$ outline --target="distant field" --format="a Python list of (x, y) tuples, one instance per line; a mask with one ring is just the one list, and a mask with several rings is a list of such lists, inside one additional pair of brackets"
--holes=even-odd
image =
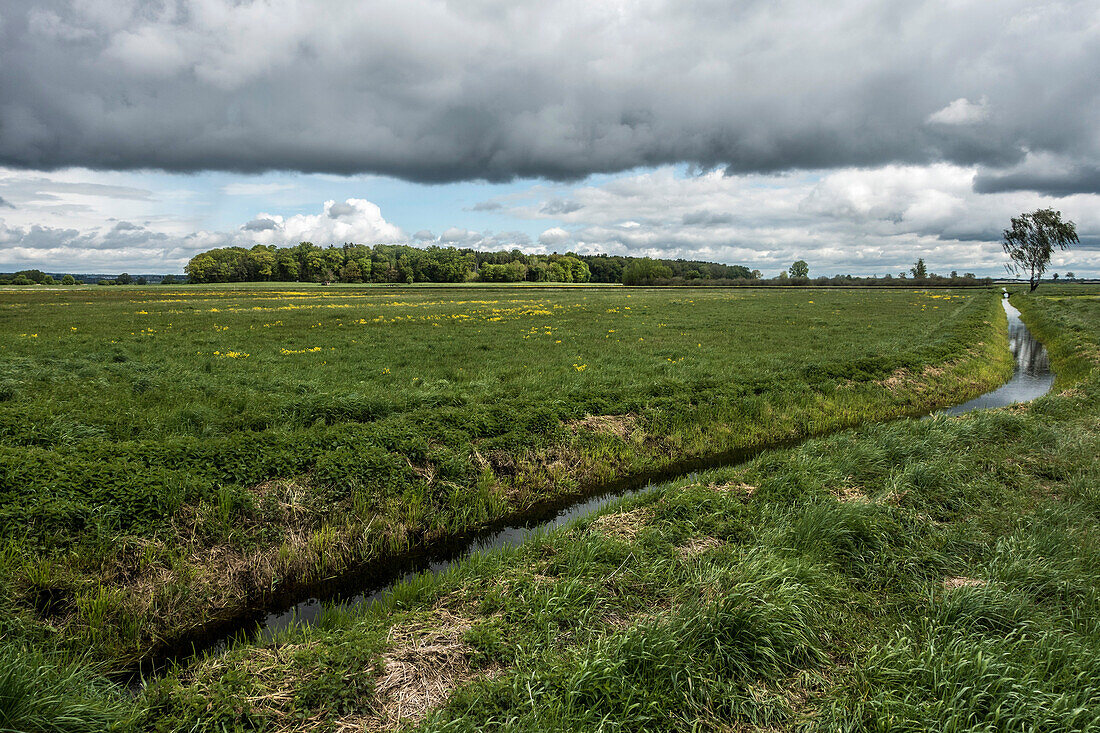
[(272, 593), (475, 526), (554, 496), (690, 458), (919, 410), (973, 396), (1008, 376), (1003, 314), (994, 291), (671, 289), (627, 289), (615, 287), (335, 288), (246, 286), (0, 290), (0, 589), (13, 617), (35, 633), (119, 664), (142, 655), (159, 643), (216, 618), (228, 618)]

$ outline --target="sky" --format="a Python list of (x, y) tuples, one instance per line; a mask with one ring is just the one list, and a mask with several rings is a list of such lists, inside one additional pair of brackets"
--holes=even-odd
[(922, 256), (932, 271), (1003, 275), (1002, 231), (1016, 214), (1050, 205), (1076, 223), (1082, 244), (1055, 256), (1050, 270), (1100, 277), (1100, 3), (1088, 2), (803, 0), (538, 0), (406, 0), (402, 3), (336, 0), (7, 0), (0, 7), (0, 271), (176, 273), (200, 250), (230, 245), (382, 243), (679, 257), (742, 264), (772, 276), (798, 258), (809, 262), (812, 274), (901, 272)]

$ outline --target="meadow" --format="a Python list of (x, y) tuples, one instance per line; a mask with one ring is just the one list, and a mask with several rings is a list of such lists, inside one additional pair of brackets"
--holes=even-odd
[(316, 626), (291, 629), (263, 642), (243, 642), (150, 684), (137, 704), (115, 701), (115, 719), (142, 730), (214, 730), (633, 731), (651, 730), (902, 731), (1093, 731), (1100, 725), (1100, 547), (1095, 530), (1100, 509), (1100, 296), (1075, 292), (1013, 297), (1031, 328), (1048, 344), (1058, 378), (1054, 392), (1032, 403), (956, 416), (868, 425), (766, 453), (746, 464), (672, 481), (518, 547), (472, 557), (447, 573), (417, 577), (370, 607), (330, 607)]
[(122, 670), (174, 641), (364, 564), (376, 563), (565, 495), (578, 494), (623, 476), (645, 475), (690, 459), (812, 435), (960, 401), (998, 384), (1011, 372), (1001, 311), (995, 291), (752, 289), (649, 290), (614, 287), (318, 287), (251, 286), (0, 290), (0, 590), (4, 633), (54, 658), (78, 658), (107, 672)]

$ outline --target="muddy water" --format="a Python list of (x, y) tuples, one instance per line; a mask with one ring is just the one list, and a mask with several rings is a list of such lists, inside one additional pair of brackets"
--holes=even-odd
[[(518, 545), (534, 535), (542, 533), (597, 510), (613, 501), (649, 490), (658, 483), (675, 479), (693, 477), (698, 470), (738, 465), (765, 451), (797, 444), (799, 440), (784, 444), (756, 447), (706, 459), (685, 461), (658, 474), (622, 480), (595, 493), (546, 504), (527, 513), (522, 517), (509, 520), (392, 562), (386, 570), (371, 568), (317, 585), (314, 596), (301, 601), (241, 622), (219, 634), (208, 634), (202, 639), (192, 639), (145, 666), (146, 673), (172, 659), (183, 659), (197, 651), (222, 648), (232, 639), (244, 636), (263, 640), (293, 625), (308, 625), (318, 620), (325, 604), (341, 603), (353, 606), (368, 604), (387, 595), (395, 585), (424, 572), (441, 573), (470, 555), (495, 548)], [(938, 411), (932, 414), (956, 415), (974, 410), (1001, 407), (1032, 400), (1048, 392), (1054, 380), (1045, 347), (1033, 336), (1020, 319), (1018, 310), (1009, 303), (1006, 297), (1002, 302), (1008, 318), (1010, 349), (1015, 359), (1014, 375), (1004, 386), (965, 403)]]

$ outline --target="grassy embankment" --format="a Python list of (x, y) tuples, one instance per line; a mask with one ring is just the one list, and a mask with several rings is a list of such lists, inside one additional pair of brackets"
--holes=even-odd
[(1049, 345), (1059, 377), (1054, 393), (1029, 405), (944, 418), (866, 426), (763, 455), (746, 465), (671, 483), (516, 549), (476, 556), (452, 572), (402, 585), (386, 602), (362, 610), (330, 609), (317, 627), (289, 631), (273, 642), (241, 645), (154, 684), (134, 706), (134, 726), (144, 730), (375, 730), (413, 724), (432, 731), (531, 730), (695, 730), (1090, 731), (1100, 725), (1100, 461), (1100, 297), (1046, 298), (1014, 296), (1027, 322)]
[(0, 302), (0, 596), (9, 634), (39, 648), (87, 654), (113, 669), (212, 619), (230, 618), (278, 593), (515, 512), (545, 499), (677, 461), (959, 401), (1005, 378), (1004, 319), (991, 292), (773, 291), (656, 291), (613, 289), (399, 289), (280, 290), (219, 288), (5, 291)]

